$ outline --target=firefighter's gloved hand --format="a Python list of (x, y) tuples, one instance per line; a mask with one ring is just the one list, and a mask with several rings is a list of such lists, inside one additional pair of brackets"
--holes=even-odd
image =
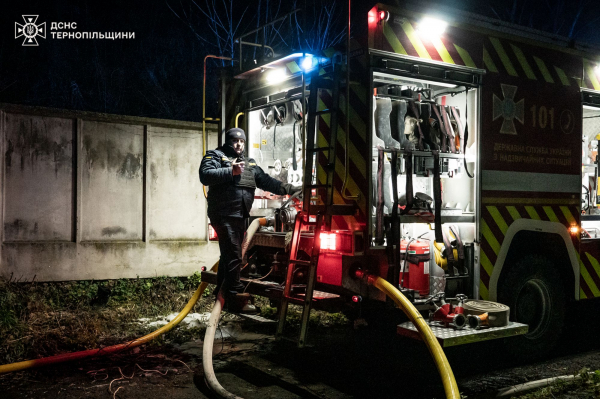
[(280, 194), (282, 195), (286, 194), (289, 195), (293, 195), (302, 190), (302, 186), (293, 186), (292, 184), (288, 183), (284, 183), (281, 185)]

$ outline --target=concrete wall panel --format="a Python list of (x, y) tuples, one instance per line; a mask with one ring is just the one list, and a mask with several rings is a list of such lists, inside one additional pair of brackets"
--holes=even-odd
[(144, 130), (143, 126), (87, 121), (82, 124), (80, 155), (82, 159), (81, 207), (82, 222), (81, 241), (127, 240), (141, 241), (143, 237), (143, 212)]
[[(190, 275), (204, 266), (211, 267), (219, 256), (218, 243), (206, 241), (206, 204), (198, 177), (198, 169), (202, 155), (202, 124), (196, 123), (38, 108), (0, 104), (0, 189), (0, 219), (2, 223), (0, 253), (0, 276), (22, 281), (50, 281)], [(216, 147), (217, 125), (207, 125), (209, 148)]]
[(4, 216), (3, 223), (5, 241), (74, 241), (73, 206), (73, 153), (74, 119), (69, 119), (6, 113), (5, 118), (4, 152), (5, 160)]
[(198, 170), (202, 156), (202, 135), (195, 131), (157, 127), (149, 127), (149, 158), (150, 172), (149, 179), (150, 193), (149, 240), (206, 240), (206, 203), (198, 175)]

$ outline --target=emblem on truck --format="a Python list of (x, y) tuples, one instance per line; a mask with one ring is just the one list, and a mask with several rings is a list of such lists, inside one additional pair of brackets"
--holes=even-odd
[(501, 84), (501, 89), (503, 97), (504, 97), (502, 101), (495, 93), (493, 96), (493, 120), (503, 117), (503, 122), (499, 133), (516, 135), (517, 133), (514, 119), (517, 119), (522, 125), (524, 122), (524, 98), (515, 103), (515, 97), (517, 89), (517, 86)]

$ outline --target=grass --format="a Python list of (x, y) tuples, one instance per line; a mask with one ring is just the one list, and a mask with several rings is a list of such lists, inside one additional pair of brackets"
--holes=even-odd
[[(26, 283), (11, 282), (0, 278), (0, 364), (4, 364), (121, 343), (144, 335), (156, 329), (137, 322), (141, 318), (156, 318), (180, 311), (190, 299), (200, 283), (200, 273), (184, 278), (162, 277), (147, 279), (128, 279), (101, 281), (78, 281), (42, 283), (38, 282)], [(201, 328), (177, 328), (153, 341), (150, 345), (160, 345), (171, 342), (178, 343), (203, 337), (205, 329)], [(348, 323), (347, 319), (340, 313), (332, 314), (312, 311), (310, 321), (311, 326), (324, 327)], [(214, 301), (210, 285), (192, 310), (199, 313), (210, 312)], [(270, 306), (267, 298), (255, 297), (264, 317), (276, 319), (276, 309)], [(301, 308), (291, 304), (286, 321), (293, 327), (300, 326)]]
[[(60, 353), (93, 348), (117, 343), (143, 335), (153, 330), (134, 321), (143, 317), (153, 318), (181, 310), (198, 286), (200, 279), (199, 273), (186, 278), (176, 278), (162, 277), (150, 279), (129, 279), (102, 281), (86, 281), (39, 283), (18, 283), (0, 279), (0, 364), (53, 355)], [(207, 312), (213, 303), (209, 288), (192, 311)], [(180, 341), (190, 338), (190, 332), (183, 329), (176, 329), (169, 334), (169, 339)]]
[(579, 399), (591, 399), (600, 397), (600, 369), (592, 372), (588, 369), (583, 368), (576, 377), (571, 380), (558, 380), (546, 387), (524, 395), (518, 396), (521, 399), (556, 399), (560, 398)]

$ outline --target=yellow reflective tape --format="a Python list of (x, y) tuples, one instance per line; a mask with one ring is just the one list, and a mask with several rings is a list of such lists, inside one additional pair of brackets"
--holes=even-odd
[[(318, 97), (318, 100), (317, 111), (322, 111), (328, 108), (326, 104), (324, 103), (320, 97)], [(324, 114), (320, 116), (329, 116), (328, 114)]]
[(388, 23), (383, 23), (383, 33), (385, 37), (395, 53), (407, 55), (407, 53), (405, 49), (394, 32), (391, 28)]
[(560, 206), (560, 208), (568, 222), (571, 224), (577, 223), (575, 219), (568, 208), (569, 207), (564, 206)]
[(440, 38), (434, 38), (433, 40), (432, 38), (432, 43), (438, 52), (443, 62), (452, 64), (456, 64), (455, 63), (450, 54), (443, 43)]
[(596, 297), (600, 296), (600, 291), (589, 274), (585, 266), (586, 265), (581, 264), (580, 270), (580, 274), (589, 287), (595, 297)]
[(212, 156), (207, 156), (204, 158), (211, 159), (212, 159)]
[(424, 46), (410, 22), (406, 21), (401, 25), (408, 38), (411, 43), (414, 47), (417, 53), (420, 58), (431, 59), (431, 57)]
[(354, 84), (350, 86), (352, 90), (361, 101), (364, 104), (366, 104), (367, 98), (367, 92), (366, 88), (361, 85), (354, 85)]
[(508, 226), (504, 220), (502, 216), (498, 210), (497, 207), (493, 206), (486, 206), (487, 209), (498, 226), (503, 234), (505, 235), (508, 228)]
[(225, 157), (222, 157), (222, 160), (227, 161), (229, 161), (229, 158)]
[(554, 66), (554, 68), (560, 79), (563, 85), (568, 86), (570, 86), (570, 83), (568, 78), (564, 71), (561, 68)]
[(529, 215), (531, 219), (537, 220), (541, 220), (541, 219), (534, 207), (530, 206), (525, 206), (525, 209), (526, 211)]
[(493, 266), (491, 262), (482, 249), (480, 252), (480, 261), (482, 266), (488, 275), (489, 276), (491, 276), (493, 272)]
[(508, 206), (506, 207), (513, 220), (516, 220), (521, 218), (520, 214), (514, 206)]
[(487, 70), (493, 72), (498, 73), (498, 69), (492, 59), (486, 48), (484, 46), (483, 53), (483, 58), (485, 66)]
[(576, 205), (580, 203), (578, 199), (555, 199), (533, 198), (515, 198), (493, 197), (485, 197), (482, 199), (482, 203), (487, 204), (504, 204), (508, 203), (519, 204), (547, 204), (566, 205), (564, 204)]
[(584, 289), (580, 288), (580, 299), (586, 299), (587, 297), (587, 296), (583, 290)]
[(466, 66), (476, 68), (476, 65), (468, 52), (464, 49), (454, 44), (454, 46), (456, 50)]
[(484, 300), (488, 300), (489, 298), (489, 294), (488, 289), (483, 282), (484, 281), (480, 281), (479, 289), (479, 293), (480, 297)]
[(537, 80), (537, 79), (535, 75), (524, 54), (521, 49), (511, 43), (511, 47), (527, 77), (532, 80)]
[(491, 231), (489, 227), (486, 222), (482, 219), (481, 224), (481, 231), (484, 237), (496, 255), (498, 255), (500, 248), (500, 244), (496, 238)]
[(543, 206), (543, 208), (550, 221), (555, 222), (560, 222), (553, 209), (549, 206)]
[(291, 71), (292, 74), (294, 74), (301, 71), (301, 70), (296, 61), (291, 61), (286, 64), (287, 68)]
[(543, 60), (535, 56), (533, 56), (534, 59), (536, 63), (546, 82), (553, 84), (555, 83), (553, 78), (545, 64)]
[[(353, 108), (351, 103), (349, 108), (350, 118), (350, 124), (354, 126), (361, 138), (366, 142), (366, 125), (360, 116)], [(340, 95), (340, 100), (339, 98), (340, 105), (340, 109), (345, 110), (346, 105), (345, 102), (345, 96)]]
[(252, 166), (256, 165), (256, 163), (249, 163), (249, 165), (253, 165)]
[(594, 90), (600, 90), (600, 83), (596, 75), (595, 67), (585, 60), (584, 61), (584, 68), (587, 73), (587, 76), (591, 82)]
[[(366, 179), (366, 162), (363, 156), (359, 152), (351, 141), (348, 148), (350, 161), (354, 163), (361, 174)], [(341, 125), (338, 125), (337, 141), (344, 147), (345, 143), (345, 132)], [(328, 127), (330, 127), (330, 118), (323, 118)], [(330, 115), (321, 115), (324, 117)], [(328, 147), (328, 144), (323, 145)]]
[(600, 276), (600, 265), (597, 260), (597, 259), (592, 256), (588, 253), (586, 252), (585, 254), (595, 271), (597, 276)]
[(325, 138), (321, 131), (318, 131), (317, 138), (317, 146), (320, 147), (328, 147), (329, 145), (328, 141)]
[[(349, 173), (346, 187), (349, 193), (353, 193), (354, 194), (358, 193), (361, 195), (357, 201), (360, 209), (365, 209), (366, 205), (366, 197), (362, 191), (355, 182)], [(337, 161), (335, 164), (335, 171), (339, 178), (343, 180), (345, 176), (345, 168), (342, 162), (336, 155)], [(344, 204), (346, 202), (342, 200), (338, 203)]]
[(507, 54), (503, 48), (499, 39), (490, 36), (490, 40), (493, 46), (496, 51), (509, 75), (517, 77), (518, 75)]

